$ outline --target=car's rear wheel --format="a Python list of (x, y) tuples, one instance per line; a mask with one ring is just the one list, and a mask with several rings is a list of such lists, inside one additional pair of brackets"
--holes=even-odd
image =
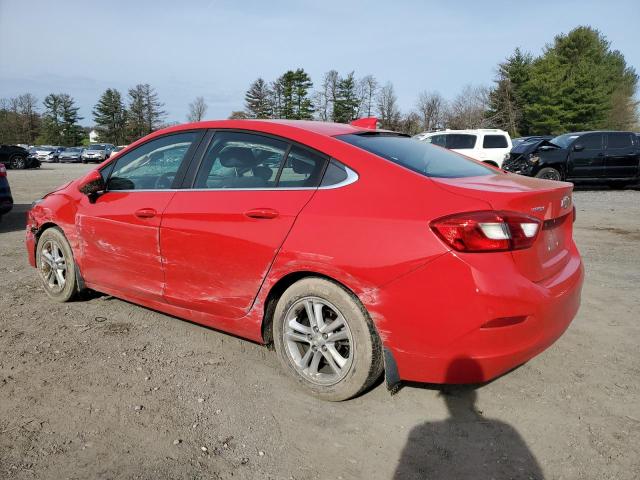
[(552, 180), (559, 181), (561, 180), (561, 176), (560, 172), (556, 169), (551, 167), (545, 167), (540, 170), (536, 175), (537, 178)]
[(36, 249), (36, 263), (45, 291), (49, 297), (59, 302), (65, 302), (71, 300), (77, 292), (77, 284), (75, 264), (70, 245), (61, 230), (56, 227), (52, 227), (44, 231), (39, 238)]
[(24, 156), (20, 155), (16, 155), (12, 157), (11, 157), (9, 162), (12, 168), (17, 169), (25, 169), (26, 167), (26, 159)]
[(276, 352), (284, 368), (310, 393), (325, 400), (338, 401), (349, 399), (365, 390), (379, 377), (383, 369), (381, 342), (364, 308), (355, 296), (337, 284), (323, 278), (311, 277), (300, 280), (288, 288), (280, 298), (274, 312), (273, 335)]

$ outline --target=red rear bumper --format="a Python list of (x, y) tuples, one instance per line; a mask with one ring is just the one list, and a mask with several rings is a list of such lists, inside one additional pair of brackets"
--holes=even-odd
[[(584, 272), (578, 251), (573, 245), (569, 261), (560, 272), (540, 283), (534, 283), (519, 274), (509, 255), (493, 254), (461, 257), (452, 253), (446, 254), (427, 265), (393, 282), (381, 291), (375, 303), (367, 306), (372, 313), (387, 349), (393, 354), (401, 380), (435, 383), (476, 383), (488, 381), (520, 365), (544, 350), (563, 334), (578, 311)], [(487, 321), (515, 317), (517, 324), (487, 328)]]

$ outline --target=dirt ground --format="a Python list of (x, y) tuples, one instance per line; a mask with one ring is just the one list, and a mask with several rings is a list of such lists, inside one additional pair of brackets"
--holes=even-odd
[(266, 348), (107, 296), (60, 305), (48, 300), (27, 261), (23, 241), (24, 214), (32, 200), (90, 168), (83, 165), (44, 165), (40, 170), (8, 172), (17, 207), (0, 224), (0, 479), (176, 478), (335, 479), (485, 478), (560, 479), (640, 479), (640, 190), (581, 189), (574, 194), (578, 212), (575, 235), (586, 265), (586, 279), (581, 310), (571, 327), (555, 345), (525, 365), (487, 385), (472, 389), (441, 389), (418, 385), (406, 386), (392, 397), (382, 384), (357, 399), (339, 404), (320, 402), (306, 395), (280, 370), (274, 353)]

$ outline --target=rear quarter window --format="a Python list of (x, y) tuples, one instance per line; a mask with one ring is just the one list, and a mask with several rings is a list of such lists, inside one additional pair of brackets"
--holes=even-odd
[(378, 133), (340, 135), (336, 138), (366, 151), (428, 177), (443, 178), (457, 178), (490, 175), (496, 174), (495, 170), (477, 163), (463, 156), (449, 150), (397, 134)]
[(507, 138), (503, 135), (485, 135), (483, 141), (483, 148), (489, 148), (487, 149), (496, 148), (508, 148), (508, 143)]

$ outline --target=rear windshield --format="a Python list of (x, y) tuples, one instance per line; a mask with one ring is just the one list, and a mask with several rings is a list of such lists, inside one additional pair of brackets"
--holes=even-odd
[(405, 136), (396, 134), (371, 132), (372, 133), (340, 135), (335, 137), (345, 142), (358, 147), (428, 177), (449, 178), (471, 177), (495, 174), (495, 170), (477, 163), (463, 156), (440, 147)]

